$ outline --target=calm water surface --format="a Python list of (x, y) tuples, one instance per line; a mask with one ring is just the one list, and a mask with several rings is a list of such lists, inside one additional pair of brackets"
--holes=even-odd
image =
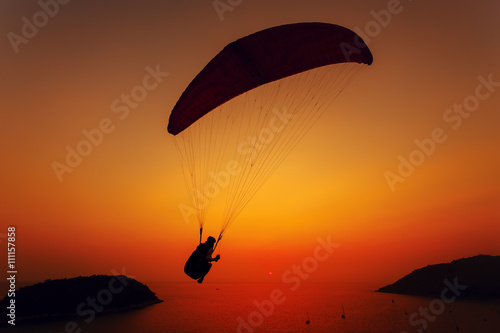
[[(441, 308), (444, 303), (427, 298), (365, 292), (340, 291), (328, 285), (301, 285), (293, 292), (287, 284), (195, 284), (148, 283), (148, 285), (164, 302), (141, 310), (99, 317), (87, 324), (82, 318), (75, 329), (65, 329), (66, 322), (56, 322), (44, 324), (10, 327), (5, 331), (29, 333), (90, 332), (100, 333), (119, 332), (155, 333), (160, 332), (303, 332), (384, 333), (419, 332), (423, 324), (427, 324), (426, 333), (435, 332), (439, 333), (458, 332), (485, 333), (500, 333), (500, 302), (486, 302), (456, 301)], [(429, 309), (428, 314), (419, 314), (419, 309)], [(342, 318), (342, 304), (345, 310), (345, 319)]]

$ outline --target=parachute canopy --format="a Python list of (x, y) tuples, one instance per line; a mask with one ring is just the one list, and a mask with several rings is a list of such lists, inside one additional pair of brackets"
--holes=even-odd
[(360, 37), (353, 32), (343, 27), (337, 25), (324, 23), (297, 23), (274, 27), (260, 31), (232, 42), (210, 61), (188, 86), (179, 99), (171, 114), (168, 126), (168, 132), (175, 135), (181, 132), (207, 113), (229, 100), (245, 92), (262, 85), (288, 76), (319, 67), (332, 64), (349, 62), (362, 63), (369, 65), (373, 62), (372, 54)]
[(361, 38), (351, 31), (338, 25), (322, 23), (298, 23), (269, 28), (242, 38), (228, 45), (206, 65), (188, 86), (179, 99), (170, 116), (168, 130), (173, 136), (184, 174), (191, 204), (180, 204), (179, 208), (187, 223), (195, 216), (202, 231), (205, 220), (212, 219), (212, 212), (220, 213), (221, 228), (219, 239), (243, 208), (310, 128), (329, 107), (339, 94), (359, 72), (373, 61), (370, 51)]

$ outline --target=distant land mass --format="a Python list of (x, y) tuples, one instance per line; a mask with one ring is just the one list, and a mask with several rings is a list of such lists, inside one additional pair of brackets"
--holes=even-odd
[(102, 275), (93, 275), (93, 276), (51, 280), (29, 286), (23, 287), (15, 291), (15, 295), (5, 296), (0, 302), (0, 308), (7, 309), (7, 315), (0, 319), (0, 326), (8, 325), (74, 318), (89, 323), (97, 316), (105, 314), (132, 310), (141, 308), (162, 302), (147, 286), (131, 278), (121, 275), (112, 276)]
[(440, 297), (445, 288), (458, 290), (460, 298), (500, 298), (500, 256), (482, 255), (477, 256), (455, 260), (450, 263), (445, 263), (427, 266), (416, 270), (392, 284), (388, 285), (377, 290), (377, 292), (434, 297)]

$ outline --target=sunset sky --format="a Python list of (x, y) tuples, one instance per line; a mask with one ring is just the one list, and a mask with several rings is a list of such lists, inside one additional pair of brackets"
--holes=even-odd
[[(500, 255), (500, 61), (499, 1), (325, 1), (232, 1), (231, 10), (217, 13), (212, 1), (73, 1), (55, 6), (55, 0), (42, 1), (53, 15), (38, 14), (44, 6), (32, 1), (0, 1), (0, 62), (1, 151), (2, 155), (0, 241), (5, 252), (7, 225), (17, 227), (18, 279), (26, 281), (122, 272), (141, 281), (190, 282), (183, 272), (183, 264), (198, 242), (198, 224), (185, 222), (177, 207), (188, 200), (174, 141), (166, 129), (171, 110), (191, 79), (228, 43), (264, 28), (295, 22), (324, 22), (338, 24), (361, 34), (374, 55), (374, 64), (361, 72), (255, 196), (228, 231), (220, 247), (221, 259), (206, 278), (206, 282), (280, 282), (284, 273), (313, 255), (320, 236), (340, 245), (309, 277), (308, 282), (331, 282), (339, 286), (373, 289), (392, 282), (421, 266), (482, 254)], [(388, 172), (397, 175), (402, 160), (419, 159), (416, 141), (427, 142), (434, 137), (435, 147), (416, 168), (398, 181), (388, 182)], [(67, 165), (68, 148), (74, 149), (97, 127), (103, 132), (96, 145), (85, 147), (88, 155)], [(128, 104), (121, 99), (137, 86), (149, 86), (142, 102)], [(220, 223), (207, 221), (206, 235), (217, 234)], [(53, 165), (66, 165), (66, 171), (58, 173)], [(154, 72), (161, 73), (145, 82), (144, 78)], [(34, 21), (40, 26), (26, 27)]]

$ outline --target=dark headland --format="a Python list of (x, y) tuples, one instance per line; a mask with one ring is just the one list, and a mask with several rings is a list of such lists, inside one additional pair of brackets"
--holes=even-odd
[[(64, 279), (50, 280), (21, 288), (15, 291), (15, 297), (6, 297), (0, 301), (0, 308), (5, 309), (12, 306), (11, 299), (15, 300), (14, 306), (15, 324), (68, 319), (74, 318), (90, 322), (97, 316), (106, 314), (138, 309), (162, 302), (147, 286), (131, 278), (121, 275), (112, 276), (102, 275), (93, 275), (93, 276)], [(12, 324), (7, 322), (12, 319), (4, 316), (0, 321), (0, 326)]]
[(454, 286), (459, 285), (460, 298), (494, 299), (500, 297), (500, 256), (479, 255), (477, 256), (455, 260), (450, 263), (445, 263), (427, 266), (416, 270), (402, 278), (394, 283), (378, 289), (377, 292), (434, 297), (439, 297), (445, 288), (450, 288), (449, 285)]

